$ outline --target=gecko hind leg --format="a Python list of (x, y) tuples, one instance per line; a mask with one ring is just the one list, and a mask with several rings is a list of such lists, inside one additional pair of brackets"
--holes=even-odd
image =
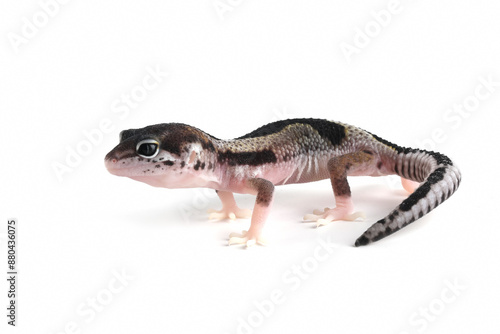
[(222, 191), (215, 190), (222, 203), (222, 210), (207, 209), (207, 213), (209, 213), (209, 220), (215, 219), (220, 220), (230, 218), (228, 219), (234, 220), (237, 218), (250, 218), (252, 213), (250, 209), (242, 209), (238, 207), (235, 201), (234, 196), (232, 192)]
[(373, 153), (369, 151), (361, 151), (332, 158), (328, 162), (328, 170), (330, 174), (330, 178), (335, 198), (336, 206), (334, 209), (326, 208), (322, 211), (318, 210), (313, 211), (313, 214), (306, 214), (303, 219), (305, 221), (316, 221), (318, 227), (332, 222), (338, 220), (345, 220), (352, 221), (361, 218), (366, 218), (363, 212), (354, 212), (354, 208), (351, 197), (351, 193), (347, 178), (348, 173), (354, 173), (356, 169), (365, 167), (373, 162), (374, 158)]

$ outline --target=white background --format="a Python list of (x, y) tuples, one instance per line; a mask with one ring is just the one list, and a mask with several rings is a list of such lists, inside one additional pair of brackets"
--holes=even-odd
[[(396, 13), (380, 29), (371, 13), (387, 9), (390, 1), (219, 1), (231, 9), (218, 13), (213, 1), (72, 1), (61, 5), (45, 23), (39, 2), (6, 0), (0, 4), (0, 133), (2, 146), (1, 181), (1, 264), (5, 269), (6, 256), (5, 235), (7, 218), (19, 219), (19, 265), (18, 328), (6, 326), (7, 284), (1, 279), (1, 331), (24, 333), (440, 333), (499, 333), (500, 294), (497, 149), (500, 99), (500, 6), (492, 1), (461, 1), (401, 0)], [(423, 219), (388, 238), (367, 247), (353, 248), (354, 239), (403, 200), (405, 194), (395, 179), (358, 178), (350, 180), (356, 208), (368, 214), (363, 222), (336, 222), (316, 230), (314, 224), (301, 222), (302, 215), (334, 203), (329, 181), (276, 188), (274, 206), (264, 231), (271, 245), (247, 249), (226, 245), (229, 233), (246, 229), (250, 221), (208, 222), (205, 209), (221, 207), (213, 191), (159, 189), (106, 173), (103, 156), (117, 144), (120, 130), (170, 121), (194, 125), (222, 139), (240, 136), (268, 122), (289, 117), (318, 117), (354, 124), (400, 145), (428, 148), (432, 136), (435, 149), (449, 155), (463, 171), (463, 184), (452, 198)], [(151, 67), (170, 74), (133, 109), (116, 113), (122, 94), (138, 90)], [(85, 131), (95, 135), (91, 150), (58, 178), (53, 166), (67, 165), (68, 152), (86, 143)], [(348, 60), (341, 49), (367, 26), (373, 37)], [(476, 88), (488, 77), (496, 83), (487, 97), (475, 101)], [(20, 37), (36, 16), (40, 27), (16, 47), (13, 33)], [(480, 101), (461, 116), (448, 109), (466, 102)], [(236, 196), (242, 207), (252, 208), (253, 196)], [(115, 281), (114, 273), (123, 271), (130, 277), (124, 286)], [(337, 245), (329, 253), (319, 248), (323, 239)], [(280, 303), (269, 306), (272, 293), (282, 292)], [(95, 131), (103, 120), (113, 129), (105, 133)], [(99, 312), (91, 311), (91, 298), (97, 299)], [(292, 266), (307, 274), (292, 273)], [(268, 307), (262, 312), (256, 304)]]

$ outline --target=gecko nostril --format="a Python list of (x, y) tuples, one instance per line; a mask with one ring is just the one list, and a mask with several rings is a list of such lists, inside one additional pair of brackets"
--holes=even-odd
[(116, 163), (117, 161), (117, 159), (112, 159), (112, 161), (111, 159), (112, 163)]

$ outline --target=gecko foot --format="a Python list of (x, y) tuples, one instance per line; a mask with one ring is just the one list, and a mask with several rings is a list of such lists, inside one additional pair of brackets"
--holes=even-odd
[(420, 186), (420, 183), (403, 178), (401, 178), (401, 182), (403, 187), (407, 192), (411, 194), (412, 193)]
[(363, 219), (367, 216), (362, 212), (358, 212), (350, 213), (344, 208), (335, 208), (331, 209), (326, 207), (323, 211), (319, 210), (314, 210), (312, 214), (306, 214), (303, 219), (305, 221), (316, 221), (317, 227), (321, 226), (326, 225), (334, 221), (339, 220), (353, 221), (359, 218)]
[(230, 218), (228, 219), (234, 220), (237, 218), (250, 218), (253, 212), (249, 209), (241, 209), (237, 207), (234, 207), (236, 208), (217, 210), (211, 209), (207, 210), (207, 214), (208, 212), (209, 214), (208, 220), (220, 220)]
[(241, 234), (235, 233), (231, 233), (229, 237), (230, 237), (229, 240), (228, 245), (239, 244), (244, 244), (248, 247), (250, 247), (256, 244), (263, 245), (264, 247), (267, 243), (267, 241), (263, 238), (261, 236), (257, 236), (244, 230)]

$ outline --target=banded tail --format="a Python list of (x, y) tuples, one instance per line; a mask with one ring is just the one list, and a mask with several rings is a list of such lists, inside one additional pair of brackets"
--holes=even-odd
[(423, 182), (416, 190), (385, 218), (381, 219), (374, 224), (359, 237), (355, 242), (355, 246), (362, 246), (381, 239), (399, 230), (425, 215), (447, 199), (458, 189), (461, 179), (461, 174), (459, 170), (448, 157), (440, 153), (400, 147), (374, 136), (375, 139), (396, 150), (397, 153), (394, 159), (394, 170), (395, 174), (412, 181)]

